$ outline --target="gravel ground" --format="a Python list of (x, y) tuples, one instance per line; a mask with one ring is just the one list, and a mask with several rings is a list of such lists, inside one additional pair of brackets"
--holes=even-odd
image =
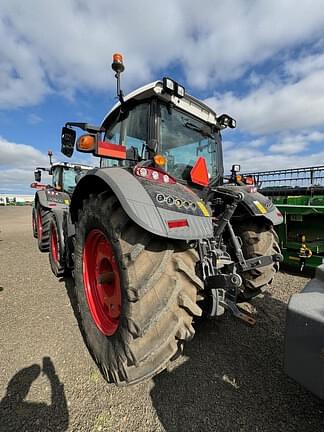
[(194, 341), (187, 345), (184, 358), (180, 359), (174, 368), (140, 385), (124, 388), (107, 385), (98, 372), (83, 343), (70, 303), (71, 281), (59, 281), (51, 274), (47, 254), (39, 253), (31, 232), (31, 208), (0, 208), (0, 372), (0, 432), (21, 431), (114, 431), (286, 431), (324, 431), (324, 404), (283, 374), (283, 336), (286, 304), (290, 295), (303, 287), (307, 279), (280, 272), (265, 299), (256, 299), (257, 325), (251, 329), (231, 317), (199, 324)]

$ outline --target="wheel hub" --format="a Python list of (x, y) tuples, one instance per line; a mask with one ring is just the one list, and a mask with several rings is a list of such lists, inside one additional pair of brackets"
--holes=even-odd
[(110, 336), (115, 333), (119, 325), (122, 305), (121, 298), (120, 275), (119, 270), (111, 244), (105, 234), (100, 229), (93, 229), (87, 234), (83, 252), (83, 279), (86, 296), (90, 312), (95, 323), (101, 332), (105, 335)]

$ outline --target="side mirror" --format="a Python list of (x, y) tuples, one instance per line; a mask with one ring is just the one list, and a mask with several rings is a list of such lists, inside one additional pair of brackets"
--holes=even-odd
[(62, 129), (61, 140), (61, 151), (65, 156), (70, 157), (73, 155), (75, 141), (76, 139), (76, 134), (75, 130), (72, 129), (67, 127), (63, 127)]
[(41, 170), (35, 170), (34, 173), (34, 177), (36, 182), (40, 182), (41, 180)]
[(240, 172), (241, 167), (239, 166), (241, 165), (235, 164), (233, 165), (232, 166), (231, 172), (233, 173), (237, 173)]

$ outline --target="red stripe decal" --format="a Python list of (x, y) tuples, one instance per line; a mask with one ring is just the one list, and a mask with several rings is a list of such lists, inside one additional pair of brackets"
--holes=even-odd
[(122, 145), (114, 144), (104, 141), (98, 143), (97, 151), (97, 155), (100, 156), (104, 156), (119, 159), (126, 159), (126, 147)]

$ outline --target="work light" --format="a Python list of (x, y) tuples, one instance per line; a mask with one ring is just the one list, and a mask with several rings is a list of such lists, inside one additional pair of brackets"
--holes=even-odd
[(176, 95), (181, 98), (185, 96), (185, 88), (182, 86), (178, 84), (177, 83)]
[(175, 82), (171, 79), (167, 77), (164, 77), (163, 80), (163, 87), (166, 92), (170, 93), (174, 93), (175, 89)]
[(234, 128), (236, 127), (236, 120), (231, 117), (230, 116), (226, 114), (223, 114), (218, 117), (217, 116), (217, 120), (221, 126), (225, 127)]

